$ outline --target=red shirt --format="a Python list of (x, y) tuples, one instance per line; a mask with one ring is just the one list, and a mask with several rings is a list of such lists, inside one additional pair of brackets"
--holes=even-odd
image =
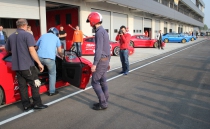
[(116, 37), (116, 41), (119, 41), (120, 45), (120, 49), (122, 50), (123, 49), (128, 49), (130, 43), (131, 35), (128, 33), (121, 35), (117, 35)]

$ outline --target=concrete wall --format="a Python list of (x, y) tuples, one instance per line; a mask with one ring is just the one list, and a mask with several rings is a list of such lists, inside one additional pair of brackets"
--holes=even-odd
[[(87, 16), (88, 16), (91, 11), (91, 8), (96, 9), (104, 10), (107, 11), (111, 11), (111, 32), (110, 39), (113, 40), (115, 39), (112, 32), (114, 30), (113, 23), (113, 13), (117, 12), (118, 13), (127, 14), (128, 16), (128, 23), (129, 29), (131, 34), (133, 34), (134, 24), (134, 17), (137, 16), (141, 17), (146, 18), (152, 19), (152, 38), (155, 38), (156, 35), (155, 30), (155, 20), (160, 20), (160, 28), (162, 31), (163, 33), (164, 27), (164, 22), (168, 22), (168, 27), (167, 25), (168, 30), (167, 30), (169, 33), (170, 23), (170, 22), (174, 22), (173, 23), (178, 25), (179, 24), (187, 26), (189, 28), (193, 28), (192, 26), (182, 22), (176, 23), (176, 21), (168, 21), (161, 19), (152, 17), (154, 16), (152, 15), (147, 15), (143, 13), (139, 12), (132, 12), (128, 9), (130, 8), (120, 6), (115, 4), (112, 4), (104, 2), (90, 2), (90, 3), (82, 1), (83, 0), (70, 0), (72, 1), (66, 0), (59, 0), (59, 3), (63, 3), (67, 4), (76, 5), (80, 7), (79, 12), (79, 23), (80, 27), (84, 34), (91, 36), (92, 34), (92, 29), (89, 24), (90, 23), (86, 23)], [(176, 26), (175, 28), (176, 30), (174, 31), (178, 32), (178, 26)], [(53, 2), (58, 2), (58, 0), (50, 0)], [(188, 29), (190, 30), (186, 30), (187, 33), (192, 30), (194, 29)], [(190, 19), (186, 20), (190, 22), (193, 19), (189, 20)], [(151, 9), (147, 12), (151, 12), (152, 9), (150, 8)], [(143, 34), (143, 27), (142, 30), (141, 34)], [(156, 2), (157, 4), (162, 6), (162, 5)], [(173, 12), (176, 10), (169, 10)], [(147, 23), (144, 23), (144, 21), (142, 26)], [(168, 12), (163, 10), (162, 10), (164, 12)], [(148, 2), (144, 2), (142, 3), (146, 3)], [(167, 7), (163, 5), (163, 7)], [(123, 3), (123, 0), (119, 0), (122, 1)], [(170, 13), (167, 14), (170, 15)]]
[[(159, 15), (172, 19), (180, 21), (186, 23), (191, 24), (195, 26), (201, 26), (205, 25), (203, 23), (196, 20), (177, 11), (159, 3), (154, 1), (155, 0), (147, 0), (145, 3), (145, 0), (109, 0), (112, 2), (122, 4), (131, 8), (135, 8), (154, 14)], [(195, 6), (191, 1), (187, 0), (181, 0), (184, 2), (190, 5), (188, 6), (190, 7), (194, 10), (199, 14), (204, 17), (204, 13)]]

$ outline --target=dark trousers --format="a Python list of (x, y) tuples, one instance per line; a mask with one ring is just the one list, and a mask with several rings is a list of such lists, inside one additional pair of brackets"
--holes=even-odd
[(77, 52), (78, 57), (81, 57), (82, 55), (81, 43), (79, 42), (75, 42), (76, 43), (73, 43), (74, 48), (75, 47), (76, 54)]
[(129, 72), (129, 62), (128, 58), (129, 56), (127, 48), (126, 50), (120, 50), (120, 58), (122, 66), (122, 72), (127, 73)]
[(109, 59), (105, 61), (102, 61), (102, 60), (97, 64), (96, 71), (92, 73), (92, 78), (91, 85), (92, 85), (94, 90), (98, 97), (99, 101), (101, 107), (106, 108), (108, 105), (108, 100), (109, 96), (107, 82), (106, 83), (107, 78), (106, 80), (107, 71), (109, 64)]
[(31, 104), (28, 94), (28, 87), (27, 83), (28, 84), (31, 86), (31, 90), (33, 102), (34, 105), (38, 105), (42, 104), (39, 92), (39, 88), (36, 88), (34, 82), (34, 76), (31, 74), (30, 74), (29, 70), (23, 70), (19, 71), (16, 71), (18, 82), (21, 98), (22, 103), (23, 107), (27, 107)]
[(158, 46), (159, 50), (161, 48), (163, 48), (162, 45), (162, 40), (158, 40)]

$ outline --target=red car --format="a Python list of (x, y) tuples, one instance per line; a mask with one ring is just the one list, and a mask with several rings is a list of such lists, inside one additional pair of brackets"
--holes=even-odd
[[(89, 81), (91, 74), (91, 69), (92, 63), (87, 60), (83, 58), (78, 58), (73, 52), (65, 51), (65, 57), (63, 60), (58, 57), (56, 57), (56, 67), (57, 73), (56, 84), (56, 88), (65, 86), (69, 86), (69, 84), (73, 85), (81, 89), (85, 89), (85, 88)], [(11, 70), (11, 65), (12, 67), (11, 60), (11, 54), (9, 55), (4, 51), (6, 50), (0, 50), (0, 72), (1, 70), (0, 79), (0, 104), (9, 104), (17, 101), (20, 100), (20, 96), (17, 78), (15, 72)], [(44, 71), (44, 72), (40, 73), (39, 76), (40, 82), (41, 80), (40, 93), (42, 93), (47, 92), (49, 87), (48, 85), (49, 83), (48, 72), (46, 67)], [(30, 85), (28, 89), (29, 96), (31, 96), (31, 90)]]
[[(147, 37), (144, 35), (134, 35), (131, 37), (130, 46), (135, 47), (152, 47), (157, 48), (158, 47), (158, 43), (156, 39), (152, 39), (148, 37)], [(163, 47), (166, 45), (164, 44), (166, 43), (162, 42)]]
[[(93, 55), (95, 52), (95, 37), (88, 37), (83, 39), (82, 50), (82, 55)], [(119, 52), (120, 48), (119, 50), (120, 45), (119, 42), (114, 42), (110, 41), (110, 49), (111, 55), (119, 56), (117, 55), (119, 55)], [(131, 47), (129, 47), (129, 55), (132, 55), (134, 53), (134, 49)], [(71, 49), (74, 50), (74, 48)]]

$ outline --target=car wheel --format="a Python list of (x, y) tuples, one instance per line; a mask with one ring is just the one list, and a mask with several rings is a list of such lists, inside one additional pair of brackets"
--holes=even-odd
[(181, 43), (182, 41), (182, 43), (186, 43), (186, 39), (182, 39)]
[(130, 41), (130, 46), (134, 48), (134, 42), (132, 41)]
[(0, 88), (0, 105), (3, 104), (4, 97), (4, 93), (1, 87)]
[(168, 39), (164, 39), (164, 42), (167, 43), (170, 41)]
[(113, 51), (113, 55), (118, 56), (119, 54), (120, 48), (119, 47), (115, 47)]
[(158, 46), (158, 42), (156, 41), (153, 46), (155, 48), (159, 47)]
[(194, 38), (191, 38), (191, 41), (194, 41)]

